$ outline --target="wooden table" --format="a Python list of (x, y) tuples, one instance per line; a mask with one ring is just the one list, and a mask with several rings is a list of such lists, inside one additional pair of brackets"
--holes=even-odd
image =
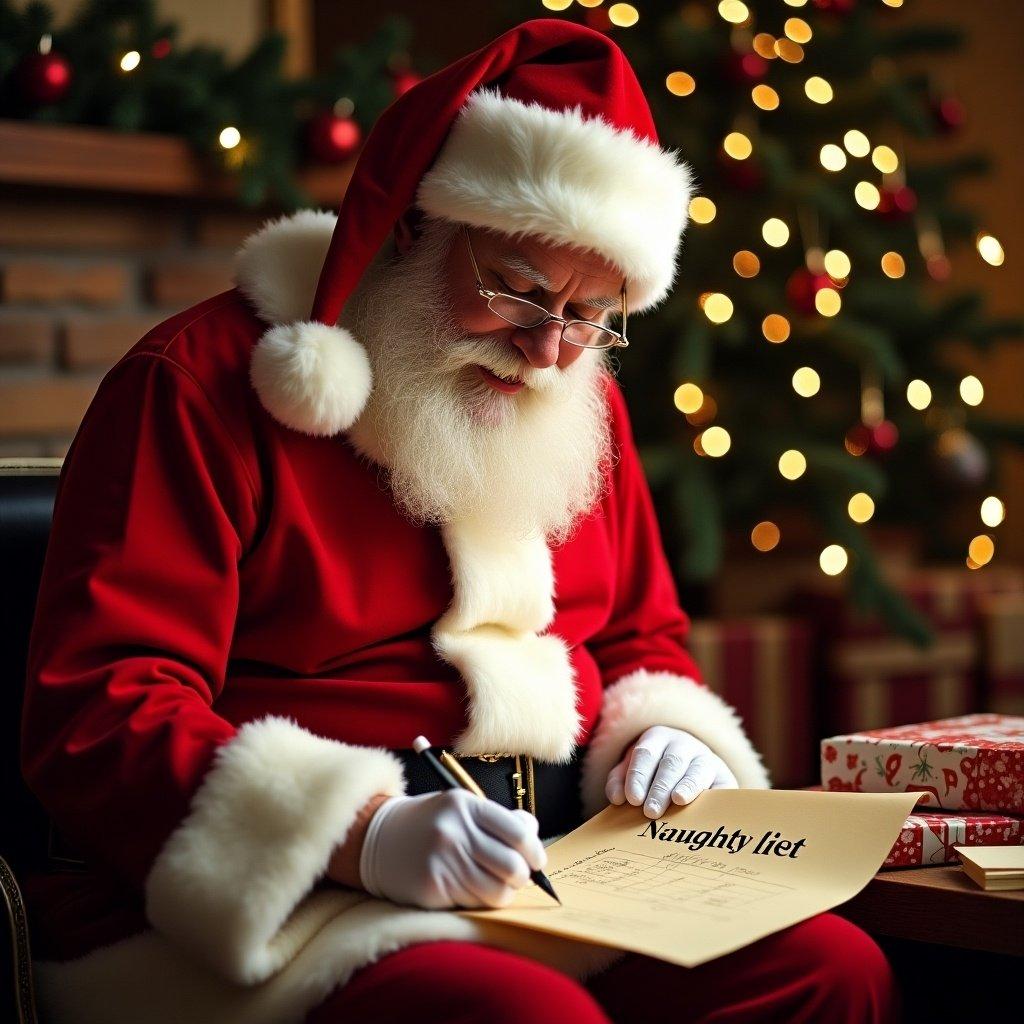
[(996, 953), (1024, 956), (1024, 890), (996, 891), (983, 890), (968, 878), (958, 865), (882, 871), (853, 899), (835, 908), (835, 912), (857, 924), (870, 934), (939, 944)]

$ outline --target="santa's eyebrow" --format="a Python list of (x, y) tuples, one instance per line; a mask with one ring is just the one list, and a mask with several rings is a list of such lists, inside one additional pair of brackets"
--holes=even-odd
[[(554, 284), (545, 274), (522, 257), (512, 253), (501, 253), (497, 258), (500, 264), (505, 268), (523, 277), (547, 291), (555, 292)], [(574, 304), (603, 310), (614, 309), (619, 309), (621, 305), (621, 299), (620, 295), (582, 298), (574, 300)]]

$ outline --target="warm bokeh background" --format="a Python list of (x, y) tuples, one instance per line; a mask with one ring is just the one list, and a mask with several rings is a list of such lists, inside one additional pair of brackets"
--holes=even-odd
[[(275, 209), (244, 209), (224, 181), (211, 179), (181, 140), (0, 120), (0, 457), (62, 457), (103, 374), (146, 330), (170, 314), (230, 286), (231, 253)], [(1024, 454), (1002, 452), (1000, 493), (1007, 510), (994, 563), (973, 574), (958, 566), (919, 566), (906, 534), (898, 534), (887, 554), (890, 568), (904, 573), (903, 590), (936, 628), (938, 641), (925, 652), (858, 620), (842, 602), (841, 579), (825, 601), (804, 586), (823, 582), (812, 546), (770, 562), (752, 551), (747, 536), (738, 537), (714, 586), (682, 594), (695, 619), (692, 645), (709, 681), (739, 709), (779, 783), (805, 783), (817, 777), (817, 739), (841, 730), (916, 721), (975, 710), (1024, 711), (1024, 532), (1016, 526), (1024, 508)], [(960, 183), (957, 194), (1004, 244), (1006, 264), (992, 269), (967, 245), (950, 250), (956, 284), (983, 290), (992, 316), (1019, 316), (1024, 309), (1018, 271), (1024, 247), (1024, 222), (1018, 192), (1024, 176), (1024, 68), (1018, 52), (1024, 33), (1024, 5), (1008, 0), (908, 0), (898, 18), (959, 25), (968, 35), (966, 46), (927, 70), (967, 107), (967, 125), (954, 137), (908, 145), (908, 151), (943, 157), (982, 149), (992, 157), (993, 173)], [(382, 0), (375, 4), (309, 0), (161, 0), (159, 13), (182, 24), (182, 42), (209, 43), (237, 58), (274, 25), (293, 33), (290, 67), (297, 73), (324, 69), (337, 47), (365, 43), (388, 15), (403, 15), (412, 27), (409, 55), (414, 68), (427, 72), (483, 44), (511, 25), (510, 5), (463, 0)], [(986, 357), (968, 349), (956, 353), (964, 373), (975, 373), (985, 384), (987, 412), (1024, 421), (1024, 345), (1009, 340), (997, 343)], [(344, 166), (305, 176), (317, 204), (336, 207), (347, 179)], [(517, 8), (539, 17), (547, 14), (539, 0)], [(57, 11), (74, 11), (75, 0), (55, 0)]]

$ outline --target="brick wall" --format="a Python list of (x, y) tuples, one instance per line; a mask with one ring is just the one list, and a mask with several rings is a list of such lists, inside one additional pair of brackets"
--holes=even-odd
[(150, 328), (173, 313), (230, 286), (231, 257), (239, 242), (267, 216), (195, 200), (99, 196), (38, 189), (5, 190), (0, 200), (0, 456), (63, 456), (104, 372)]

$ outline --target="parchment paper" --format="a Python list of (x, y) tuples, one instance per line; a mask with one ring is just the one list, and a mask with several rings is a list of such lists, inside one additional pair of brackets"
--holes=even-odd
[(702, 792), (689, 806), (672, 805), (657, 822), (647, 818), (639, 807), (610, 805), (570, 834), (549, 845), (546, 872), (563, 904), (560, 908), (537, 885), (526, 885), (507, 908), (465, 911), (459, 913), (637, 952), (685, 966), (694, 966), (723, 955), (850, 899), (868, 883), (885, 859), (920, 793), (871, 794), (812, 791), (715, 789)]

